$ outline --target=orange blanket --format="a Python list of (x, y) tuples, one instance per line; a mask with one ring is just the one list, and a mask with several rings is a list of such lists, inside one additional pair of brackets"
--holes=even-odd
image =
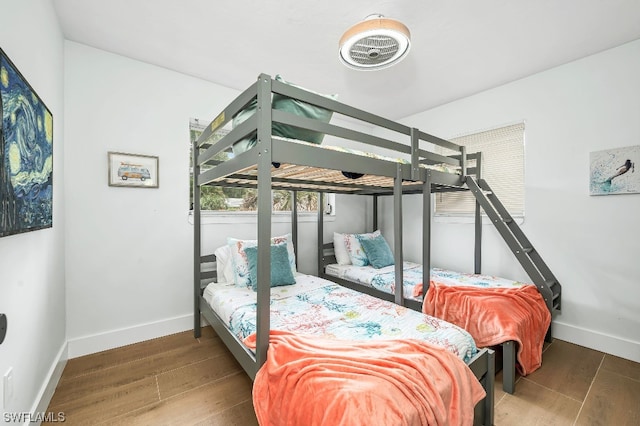
[(545, 335), (550, 324), (551, 317), (542, 297), (534, 286), (529, 285), (516, 288), (484, 288), (461, 286), (448, 286), (432, 281), (424, 299), (423, 312), (455, 324), (467, 330), (473, 337), (479, 347), (493, 346), (512, 340), (518, 342), (517, 365), (518, 372), (523, 376), (531, 373), (540, 367), (542, 360), (542, 349)]
[[(473, 423), (474, 405), (484, 397), (485, 392), (465, 363), (443, 348), (415, 340), (348, 341), (313, 337), (272, 330), (266, 362), (256, 375), (253, 390), (254, 407), (260, 425), (348, 425), (352, 426), (377, 424), (384, 425), (458, 425)], [(255, 333), (244, 340), (246, 345), (255, 349)]]

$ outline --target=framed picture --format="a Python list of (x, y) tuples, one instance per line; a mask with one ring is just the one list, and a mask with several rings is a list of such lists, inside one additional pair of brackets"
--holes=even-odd
[(0, 237), (52, 227), (53, 187), (53, 116), (42, 100), (2, 49), (0, 51)]
[(115, 152), (108, 152), (108, 180), (109, 186), (128, 187), (155, 188), (159, 188), (159, 161), (157, 156), (140, 155)]
[(635, 174), (635, 163), (640, 160), (640, 145), (627, 147), (594, 152), (590, 153), (590, 195), (603, 195), (640, 193), (640, 173)]

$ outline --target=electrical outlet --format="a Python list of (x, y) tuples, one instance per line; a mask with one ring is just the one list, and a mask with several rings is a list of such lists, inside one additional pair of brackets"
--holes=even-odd
[(11, 366), (4, 375), (3, 380), (4, 407), (7, 408), (13, 397), (14, 389), (14, 384), (13, 371)]

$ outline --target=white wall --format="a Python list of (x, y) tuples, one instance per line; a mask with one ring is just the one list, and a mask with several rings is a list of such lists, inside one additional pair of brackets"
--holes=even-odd
[[(192, 308), (192, 226), (188, 223), (189, 183), (189, 117), (211, 118), (238, 93), (234, 90), (72, 42), (65, 41), (65, 79), (67, 210), (67, 328), (70, 358), (76, 356), (189, 328)], [(107, 183), (107, 155), (109, 151), (159, 156), (159, 189), (110, 187)]]
[[(46, 396), (48, 379), (59, 370), (59, 361), (64, 361), (66, 354), (65, 335), (64, 234), (65, 230), (64, 177), (63, 39), (53, 8), (49, 0), (25, 0), (21, 1), (3, 1), (0, 16), (0, 44), (2, 48), (52, 112), (54, 121), (53, 156), (53, 228), (0, 238), (0, 312), (7, 314), (8, 327), (6, 339), (0, 346), (0, 377), (12, 366), (14, 378), (14, 396), (4, 408), (4, 412), (24, 412), (33, 410)], [(3, 390), (0, 385), (0, 407), (2, 403)]]
[[(640, 40), (633, 42), (479, 94), (406, 118), (405, 123), (445, 138), (522, 121), (526, 122), (525, 137), (525, 221), (521, 228), (541, 254), (563, 286), (563, 311), (554, 321), (554, 335), (559, 338), (640, 362), (640, 246), (638, 213), (640, 209), (640, 195), (589, 196), (589, 152), (640, 144)], [(466, 271), (473, 271), (473, 224), (437, 223), (433, 223), (433, 265)], [(525, 273), (492, 226), (484, 225), (483, 272), (526, 280)], [(413, 195), (405, 204), (405, 230), (421, 229), (421, 198)], [(405, 231), (405, 257), (410, 260), (420, 260), (421, 241)], [(386, 204), (386, 211), (391, 215), (391, 204)], [(389, 215), (387, 229), (393, 225)]]
[[(192, 328), (192, 283), (193, 229), (188, 213), (189, 193), (189, 118), (213, 119), (239, 92), (194, 78), (68, 41), (65, 45), (65, 81), (67, 192), (67, 316), (70, 358), (76, 356)], [(160, 184), (158, 189), (117, 188), (107, 186), (107, 151), (126, 152), (159, 156)], [(217, 217), (208, 219), (203, 232), (203, 252), (210, 252), (226, 242), (226, 237), (253, 238), (256, 232), (256, 223), (245, 223), (233, 218)], [(315, 244), (317, 239), (315, 222), (303, 222), (300, 229), (299, 270), (310, 273), (316, 270)], [(364, 200), (344, 202), (339, 200), (337, 221), (327, 224), (325, 235), (329, 236), (334, 226), (345, 220), (344, 228), (363, 227)], [(273, 235), (289, 232), (289, 223), (274, 223)]]

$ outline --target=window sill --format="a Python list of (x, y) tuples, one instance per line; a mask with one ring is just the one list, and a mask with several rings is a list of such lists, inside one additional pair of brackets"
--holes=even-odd
[[(469, 215), (439, 215), (435, 214), (434, 217), (434, 222), (437, 223), (464, 224), (475, 224), (475, 216)], [(521, 225), (523, 224), (525, 219), (524, 216), (512, 216), (516, 224)], [(493, 223), (488, 216), (482, 215), (481, 219), (483, 225), (490, 225)]]
[[(201, 211), (201, 225), (218, 224), (257, 224), (257, 212), (229, 212)], [(291, 212), (272, 212), (272, 223), (291, 223)], [(298, 212), (298, 223), (317, 222), (317, 212)], [(324, 215), (324, 222), (331, 222), (335, 221), (335, 215)], [(193, 226), (193, 211), (189, 211), (188, 216), (188, 222)]]

